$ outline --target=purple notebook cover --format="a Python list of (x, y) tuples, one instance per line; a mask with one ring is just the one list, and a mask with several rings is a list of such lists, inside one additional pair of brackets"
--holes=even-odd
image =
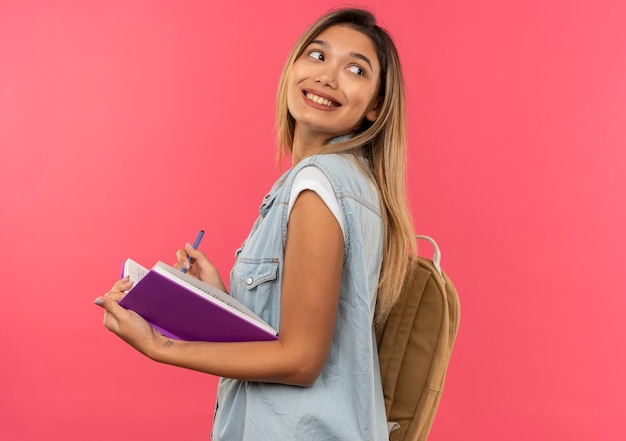
[(233, 342), (243, 341), (265, 341), (276, 340), (277, 336), (262, 328), (213, 303), (202, 296), (186, 289), (158, 273), (150, 270), (129, 292), (120, 302), (120, 305), (139, 314), (158, 330), (170, 338), (189, 341)]

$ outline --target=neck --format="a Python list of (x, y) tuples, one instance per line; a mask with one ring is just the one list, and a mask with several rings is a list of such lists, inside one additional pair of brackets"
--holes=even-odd
[(323, 134), (310, 132), (302, 133), (305, 131), (299, 130), (296, 126), (292, 147), (292, 166), (296, 165), (305, 158), (320, 152), (328, 140), (328, 134)]

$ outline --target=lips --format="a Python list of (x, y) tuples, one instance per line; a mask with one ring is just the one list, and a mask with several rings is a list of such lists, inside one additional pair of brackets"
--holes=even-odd
[(317, 104), (318, 104), (331, 108), (339, 107), (340, 105), (339, 103), (307, 91), (303, 92), (306, 98), (307, 99)]

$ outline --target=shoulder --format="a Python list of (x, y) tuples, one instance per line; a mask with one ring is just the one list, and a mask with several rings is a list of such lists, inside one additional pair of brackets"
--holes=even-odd
[(304, 167), (313, 167), (318, 169), (324, 174), (338, 199), (340, 204), (345, 200), (349, 200), (368, 207), (372, 211), (380, 215), (380, 209), (379, 196), (376, 185), (363, 160), (353, 155), (341, 154), (320, 154), (305, 159), (306, 163), (301, 165)]
[(318, 154), (307, 158), (297, 165), (300, 170), (309, 167), (315, 167), (321, 170), (331, 182), (334, 188), (336, 183), (339, 184), (352, 181), (370, 181), (368, 170), (364, 162), (360, 159), (350, 154)]

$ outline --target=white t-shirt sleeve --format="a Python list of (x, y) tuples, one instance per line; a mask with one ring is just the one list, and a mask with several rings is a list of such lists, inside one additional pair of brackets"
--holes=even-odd
[(317, 193), (327, 206), (337, 220), (340, 226), (345, 240), (345, 232), (343, 219), (337, 198), (330, 182), (326, 176), (318, 167), (306, 167), (299, 171), (294, 179), (289, 199), (288, 210), (288, 217), (289, 217), (295, 201), (300, 193), (305, 190), (311, 190)]

